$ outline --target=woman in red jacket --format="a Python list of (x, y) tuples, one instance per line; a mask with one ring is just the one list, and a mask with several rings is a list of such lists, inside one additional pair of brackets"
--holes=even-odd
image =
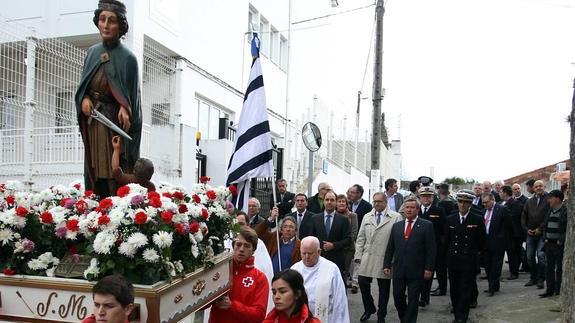
[(291, 269), (286, 269), (276, 274), (272, 280), (272, 290), (275, 307), (268, 315), (263, 323), (321, 323), (321, 321), (313, 316), (308, 307), (308, 300), (304, 285), (303, 278), (299, 272)]
[(265, 317), (268, 302), (269, 288), (269, 283), (264, 273), (254, 267), (254, 259), (253, 254), (257, 246), (258, 239), (257, 234), (254, 230), (248, 227), (242, 227), (237, 238), (234, 242), (233, 247), (234, 252), (232, 265), (233, 275), (232, 287), (229, 293), (212, 302), (209, 323), (247, 323), (262, 322)]

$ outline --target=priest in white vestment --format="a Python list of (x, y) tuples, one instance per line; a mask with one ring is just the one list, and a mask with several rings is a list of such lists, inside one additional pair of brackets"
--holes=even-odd
[(344, 283), (338, 267), (332, 262), (320, 256), (321, 251), (319, 239), (313, 236), (307, 236), (301, 242), (301, 254), (302, 260), (293, 265), (291, 268), (297, 271), (303, 276), (305, 288), (308, 298), (309, 308), (312, 313), (324, 323), (346, 323), (350, 322), (349, 316), (348, 303), (346, 293), (346, 287)]

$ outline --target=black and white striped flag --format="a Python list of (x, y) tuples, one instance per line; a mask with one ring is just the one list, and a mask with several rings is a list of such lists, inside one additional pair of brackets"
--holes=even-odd
[(273, 167), (271, 134), (268, 119), (264, 86), (259, 55), (259, 39), (254, 32), (251, 47), (253, 60), (247, 89), (245, 93), (243, 106), (238, 125), (234, 147), (227, 171), (227, 184), (237, 184), (238, 188), (237, 208), (247, 211), (251, 179), (261, 177), (273, 177)]

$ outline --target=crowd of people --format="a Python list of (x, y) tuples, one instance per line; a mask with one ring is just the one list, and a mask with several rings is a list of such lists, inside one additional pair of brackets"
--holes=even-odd
[[(233, 282), (231, 290), (211, 304), (208, 322), (334, 322), (366, 321), (375, 313), (379, 322), (385, 322), (391, 292), (400, 322), (416, 322), (419, 308), (429, 305), (431, 296), (447, 296), (448, 287), (455, 322), (467, 322), (470, 309), (477, 307), (478, 290), (477, 277), (484, 270), (488, 284), (487, 295), (493, 297), (499, 291), (505, 253), (509, 264), (509, 280), (517, 280), (520, 270), (531, 272), (530, 280), (525, 286), (535, 286), (540, 289), (547, 288), (539, 297), (549, 297), (560, 293), (562, 260), (567, 216), (563, 192), (557, 189), (547, 193), (543, 181), (527, 181), (528, 197), (523, 194), (519, 184), (507, 185), (497, 182), (493, 185), (488, 181), (475, 185), (472, 190), (460, 190), (452, 197), (447, 184), (433, 185), (433, 179), (421, 177), (409, 185), (411, 193), (405, 197), (399, 193), (396, 179), (385, 180), (385, 191), (372, 194), (372, 204), (363, 198), (364, 188), (356, 183), (344, 194), (336, 194), (327, 182), (319, 184), (318, 193), (309, 199), (305, 194), (288, 192), (285, 179), (278, 180), (277, 192), (269, 218), (260, 215), (261, 204), (256, 198), (250, 198), (247, 212), (236, 212), (236, 219), (241, 228), (230, 247), (233, 251)], [(130, 300), (114, 289), (102, 289), (105, 279), (94, 287), (94, 315), (85, 322), (114, 313), (122, 318), (116, 322), (124, 322), (131, 309)], [(351, 293), (360, 292), (365, 312), (358, 318), (350, 318), (347, 298), (348, 288)], [(379, 288), (377, 307), (371, 292), (371, 283), (375, 277)], [(437, 288), (432, 290), (434, 276), (437, 280)], [(118, 284), (119, 277), (110, 278)]]

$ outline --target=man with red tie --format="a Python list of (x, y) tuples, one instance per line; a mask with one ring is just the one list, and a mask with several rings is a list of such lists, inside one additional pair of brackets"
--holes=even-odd
[[(393, 293), (395, 306), (401, 323), (416, 322), (418, 313), (419, 297), (425, 281), (432, 278), (436, 253), (436, 247), (433, 223), (417, 216), (421, 205), (416, 198), (407, 198), (403, 203), (406, 219), (393, 225), (384, 260), (384, 274), (390, 275), (393, 267)], [(406, 300), (406, 288), (407, 290), (407, 303)]]

